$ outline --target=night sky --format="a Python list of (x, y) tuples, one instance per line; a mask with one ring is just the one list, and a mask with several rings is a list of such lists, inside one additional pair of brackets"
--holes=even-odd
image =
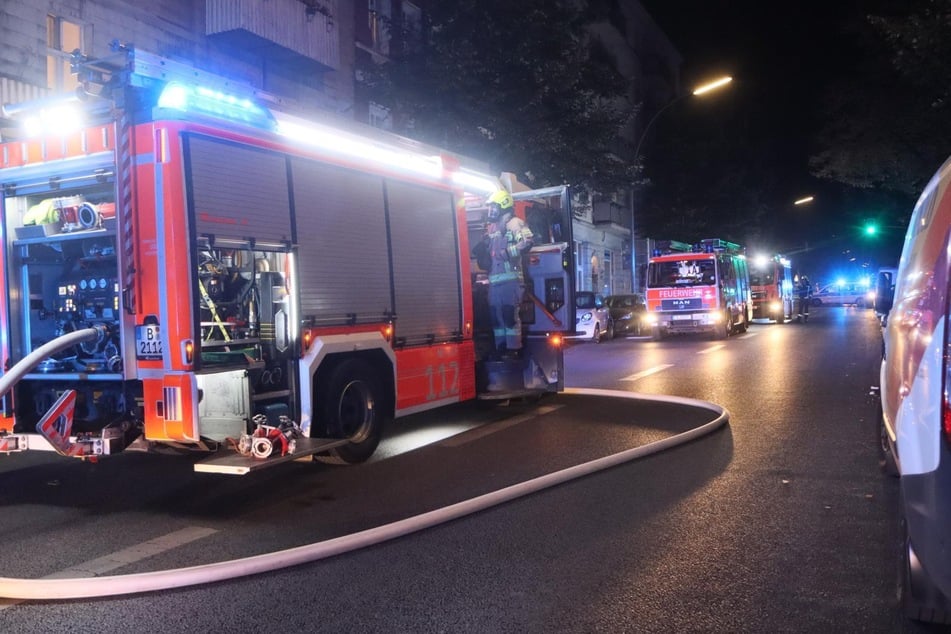
[[(874, 192), (862, 192), (814, 178), (807, 167), (811, 140), (822, 123), (818, 101), (839, 76), (855, 71), (862, 53), (852, 29), (871, 9), (872, 2), (856, 0), (802, 0), (792, 3), (745, 0), (640, 0), (683, 57), (682, 80), (684, 91), (712, 77), (730, 73), (735, 79), (731, 107), (745, 112), (750, 125), (735, 133), (755, 135), (771, 156), (762, 158), (775, 168), (779, 182), (774, 200), (776, 233), (785, 237), (787, 242), (776, 246), (787, 253), (809, 248), (796, 256), (812, 277), (829, 277), (850, 266), (849, 259), (856, 255), (876, 266), (897, 263), (903, 232), (893, 228), (876, 242), (852, 240), (861, 216), (872, 213)], [(809, 194), (817, 198), (811, 206), (793, 207), (792, 201)], [(892, 214), (906, 217), (911, 208), (890, 210)]]

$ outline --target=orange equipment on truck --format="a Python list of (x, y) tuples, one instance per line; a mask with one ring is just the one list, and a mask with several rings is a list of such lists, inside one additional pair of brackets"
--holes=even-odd
[[(360, 462), (373, 454), (386, 420), (465, 400), (563, 390), (562, 335), (573, 330), (570, 196), (566, 187), (513, 192), (517, 211), (533, 228), (536, 246), (523, 258), (528, 299), (522, 309), (525, 346), (518, 360), (490, 360), (492, 327), (480, 315), (485, 293), (469, 248), (485, 225), (485, 196), (499, 186), (480, 164), (379, 130), (340, 121), (323, 122), (276, 110), (277, 101), (238, 83), (128, 48), (118, 46), (113, 57), (97, 61), (74, 55), (73, 64), (86, 91), (82, 101), (73, 95), (4, 107), (4, 121), (20, 126), (0, 146), (2, 210), (0, 321), (0, 453), (40, 449), (86, 458), (165, 445), (211, 451), (196, 470), (235, 474), (311, 454), (331, 461)], [(502, 395), (487, 393), (489, 384), (505, 389)]]
[(750, 283), (753, 306), (753, 317), (769, 319), (781, 324), (792, 318), (794, 314), (794, 298), (793, 279), (790, 261), (780, 255), (775, 255), (771, 257), (759, 256), (753, 259), (750, 268)]
[(648, 262), (646, 286), (647, 306), (647, 318), (653, 329), (653, 337), (659, 340), (671, 333), (710, 332), (717, 338), (725, 338), (735, 331), (746, 331), (752, 317), (752, 304), (746, 258), (740, 246), (720, 239), (705, 239), (694, 245), (675, 241), (659, 241)]

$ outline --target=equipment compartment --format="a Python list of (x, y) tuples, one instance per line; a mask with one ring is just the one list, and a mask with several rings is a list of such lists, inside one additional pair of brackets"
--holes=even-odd
[[(97, 341), (85, 342), (49, 359), (36, 369), (43, 374), (72, 372), (117, 374), (122, 372), (122, 360), (119, 347), (120, 286), (115, 244), (114, 205), (111, 200), (102, 201), (103, 195), (112, 195), (111, 187), (108, 192), (91, 191), (68, 196), (52, 197), (43, 195), (8, 198), (7, 223), (14, 222), (21, 212), (26, 219), (39, 208), (43, 209), (41, 219), (50, 221), (13, 228), (20, 229), (36, 229), (52, 226), (55, 230), (47, 235), (13, 240), (10, 286), (11, 317), (23, 320), (23, 340), (15, 343), (18, 356), (24, 356), (60, 335), (97, 324), (106, 326), (109, 334)], [(98, 212), (101, 207), (109, 210), (106, 218)], [(19, 230), (18, 235), (30, 234)]]

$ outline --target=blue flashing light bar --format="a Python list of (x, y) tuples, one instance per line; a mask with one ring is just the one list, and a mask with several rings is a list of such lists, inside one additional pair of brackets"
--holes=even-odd
[(171, 82), (164, 87), (157, 101), (157, 107), (193, 113), (245, 124), (254, 127), (267, 130), (275, 130), (276, 122), (270, 110), (259, 105), (249, 99), (199, 86), (191, 86), (175, 82)]

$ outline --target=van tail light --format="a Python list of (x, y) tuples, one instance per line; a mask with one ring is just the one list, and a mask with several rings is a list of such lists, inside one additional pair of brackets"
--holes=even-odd
[(945, 393), (943, 401), (942, 412), (942, 426), (943, 436), (946, 442), (951, 446), (951, 407), (949, 404), (947, 393)]
[(951, 320), (947, 316), (945, 320), (944, 345), (944, 353), (942, 356), (942, 372), (941, 374), (943, 383), (941, 393), (941, 430), (943, 439), (951, 449), (951, 404), (948, 391), (951, 384), (949, 373), (951, 369), (949, 365), (949, 355), (951, 355), (951, 342), (948, 331)]

